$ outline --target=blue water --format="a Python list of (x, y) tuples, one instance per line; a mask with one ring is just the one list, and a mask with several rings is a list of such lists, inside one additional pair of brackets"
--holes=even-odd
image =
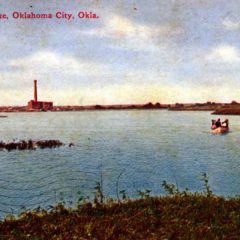
[[(116, 198), (117, 191), (125, 190), (129, 197), (137, 197), (137, 190), (151, 189), (153, 194), (165, 194), (161, 184), (163, 180), (177, 185), (181, 189), (187, 188), (191, 191), (203, 191), (202, 173), (206, 172), (209, 177), (209, 184), (214, 193), (226, 196), (234, 196), (239, 194), (240, 176), (240, 116), (228, 116), (230, 123), (230, 133), (225, 135), (214, 135), (210, 133), (210, 124), (213, 117), (209, 112), (177, 112), (160, 110), (130, 111), (96, 111), (74, 112), (9, 113), (7, 118), (1, 118), (0, 136), (2, 141), (10, 141), (14, 139), (58, 139), (64, 142), (65, 146), (55, 149), (38, 149), (34, 151), (0, 151), (0, 217), (10, 213), (18, 213), (24, 209), (34, 208), (40, 205), (45, 208), (54, 203), (64, 201), (69, 205), (74, 204), (80, 196), (88, 197), (92, 200), (96, 182), (103, 180), (103, 191), (106, 196)], [(71, 141), (76, 145), (71, 148), (67, 146)]]

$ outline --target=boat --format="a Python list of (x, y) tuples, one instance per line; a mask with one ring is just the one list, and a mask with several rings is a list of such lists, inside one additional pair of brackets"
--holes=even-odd
[(229, 131), (229, 123), (227, 118), (224, 122), (220, 123), (221, 124), (226, 124), (224, 125), (218, 126), (217, 128), (216, 124), (215, 126), (216, 120), (212, 120), (212, 128), (211, 126), (212, 133), (217, 134), (221, 134), (228, 133)]
[(221, 126), (222, 127), (218, 127), (214, 129), (212, 129), (212, 133), (217, 134), (223, 134), (229, 132), (229, 127)]

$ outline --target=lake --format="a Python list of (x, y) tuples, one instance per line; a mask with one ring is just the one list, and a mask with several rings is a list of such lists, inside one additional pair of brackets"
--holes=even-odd
[[(213, 192), (218, 195), (233, 196), (239, 194), (240, 177), (240, 116), (228, 116), (230, 123), (230, 133), (223, 135), (215, 135), (210, 132), (211, 119), (218, 117), (206, 112), (180, 112), (161, 110), (126, 110), (122, 111), (98, 111), (64, 112), (14, 113), (8, 113), (8, 118), (1, 118), (0, 141), (10, 141), (14, 139), (58, 139), (67, 144), (62, 147), (54, 149), (42, 149), (22, 151), (0, 151), (0, 217), (10, 213), (18, 213), (25, 209), (34, 208), (40, 205), (45, 208), (54, 203), (64, 201), (68, 205), (74, 205), (79, 197), (83, 196), (93, 199), (96, 182), (100, 182), (102, 177), (104, 194), (108, 197), (117, 198), (117, 191), (125, 190), (129, 197), (137, 197), (137, 190), (150, 189), (152, 194), (166, 194), (161, 185), (163, 180), (175, 184), (183, 191), (186, 187), (191, 191), (204, 191), (202, 173), (206, 173), (209, 177), (209, 184)], [(75, 143), (74, 147), (67, 147), (70, 142)]]

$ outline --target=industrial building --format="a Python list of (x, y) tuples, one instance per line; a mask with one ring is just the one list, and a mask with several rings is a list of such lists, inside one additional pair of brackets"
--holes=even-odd
[(34, 100), (30, 100), (28, 103), (28, 109), (31, 110), (44, 110), (42, 111), (52, 110), (53, 108), (53, 102), (39, 101), (38, 102), (37, 89), (37, 80), (34, 80)]

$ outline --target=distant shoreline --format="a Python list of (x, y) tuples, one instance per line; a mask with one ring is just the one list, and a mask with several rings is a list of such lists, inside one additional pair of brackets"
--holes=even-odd
[[(151, 103), (151, 102), (144, 104), (124, 104), (102, 105), (87, 105), (83, 106), (79, 105), (54, 106), (52, 110), (47, 110), (51, 112), (74, 111), (99, 110), (149, 110), (156, 109), (160, 110), (165, 109), (172, 111), (212, 111), (212, 114), (227, 115), (240, 115), (240, 103), (233, 101), (230, 103), (217, 103), (213, 102), (197, 103), (181, 103), (169, 104)], [(0, 112), (45, 112), (46, 110), (40, 109), (30, 109), (26, 106), (0, 106)]]

